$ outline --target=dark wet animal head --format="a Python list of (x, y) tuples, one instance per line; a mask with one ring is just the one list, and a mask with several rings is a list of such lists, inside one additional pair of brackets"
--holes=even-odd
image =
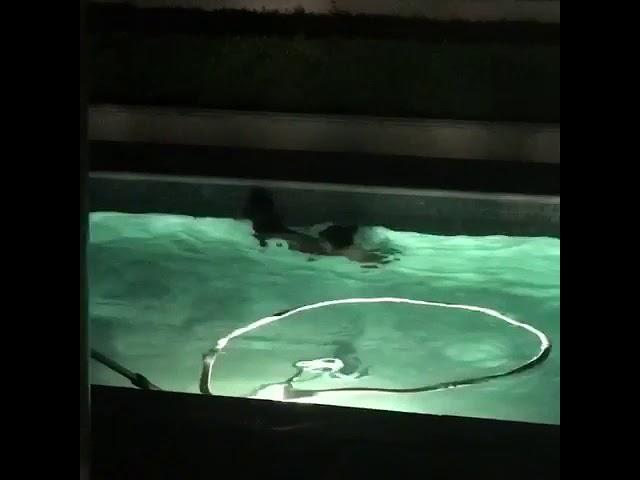
[(252, 188), (245, 203), (242, 213), (243, 217), (252, 221), (255, 232), (265, 234), (286, 232), (288, 231), (279, 215), (276, 212), (273, 198), (270, 192), (263, 188)]
[(358, 226), (350, 226), (332, 225), (319, 233), (320, 238), (328, 242), (333, 248), (340, 249), (348, 248), (354, 244), (354, 239), (358, 229)]

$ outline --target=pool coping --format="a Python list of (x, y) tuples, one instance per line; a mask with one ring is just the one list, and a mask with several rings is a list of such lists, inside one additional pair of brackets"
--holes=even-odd
[(344, 152), (431, 158), (486, 160), (554, 164), (560, 164), (560, 124), (545, 124), (506, 122), (490, 122), (338, 115), (296, 114), (287, 113), (101, 104), (89, 108), (89, 140), (96, 141), (227, 147), (239, 147), (252, 149), (317, 152)]
[[(127, 388), (92, 386), (92, 398), (95, 446), (94, 466), (108, 478), (117, 478), (113, 473), (136, 468), (147, 473), (155, 464), (158, 475), (166, 476), (167, 471), (183, 472), (185, 460), (192, 471), (209, 471), (212, 463), (211, 451), (216, 452), (215, 464), (221, 470), (230, 467), (246, 477), (253, 468), (255, 474), (291, 472), (299, 472), (309, 461), (308, 451), (319, 452), (328, 446), (335, 447), (334, 453), (345, 452), (340, 470), (349, 469), (354, 473), (347, 478), (357, 478), (375, 469), (365, 458), (378, 459), (389, 468), (390, 461), (415, 474), (446, 473), (446, 478), (468, 478), (479, 474), (480, 478), (559, 478), (560, 446), (560, 426), (463, 417), (405, 413), (319, 405), (311, 405), (227, 397), (134, 390)], [(237, 452), (246, 453), (253, 461), (237, 465)], [(142, 444), (144, 451), (154, 452), (154, 461), (139, 453)], [(183, 464), (175, 463), (176, 451)], [(257, 448), (246, 451), (247, 442)], [(268, 461), (265, 465), (258, 462), (260, 458)], [(398, 472), (396, 465), (388, 473)], [(328, 478), (307, 475), (308, 478)]]

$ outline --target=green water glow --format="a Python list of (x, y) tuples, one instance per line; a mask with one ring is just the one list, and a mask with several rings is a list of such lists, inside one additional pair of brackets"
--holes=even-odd
[[(549, 337), (554, 347), (547, 362), (527, 373), (459, 389), (410, 395), (328, 394), (312, 399), (318, 403), (415, 412), (483, 417), (550, 423), (560, 423), (559, 240), (550, 238), (437, 236), (388, 230), (380, 227), (364, 229), (358, 241), (367, 246), (391, 247), (399, 252), (395, 261), (376, 269), (366, 269), (340, 256), (309, 260), (309, 256), (274, 245), (260, 249), (248, 223), (234, 220), (165, 215), (133, 215), (114, 213), (93, 213), (90, 218), (91, 238), (89, 249), (92, 346), (167, 390), (197, 393), (202, 354), (230, 332), (277, 311), (326, 300), (356, 297), (396, 297), (488, 307), (541, 330)], [(403, 304), (348, 304), (305, 312), (289, 320), (273, 323), (233, 340), (215, 366), (215, 394), (248, 397), (258, 385), (282, 381), (293, 373), (293, 362), (331, 356), (334, 341), (351, 342), (371, 375), (358, 380), (318, 378), (305, 383), (304, 388), (378, 387), (405, 388), (508, 370), (534, 356), (539, 346), (534, 336), (479, 313)], [(128, 385), (127, 381), (94, 362), (91, 380), (96, 384)]]

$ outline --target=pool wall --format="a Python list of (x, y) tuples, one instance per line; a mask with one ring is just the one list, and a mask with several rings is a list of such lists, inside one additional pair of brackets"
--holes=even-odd
[(240, 179), (192, 177), (93, 172), (90, 177), (90, 207), (92, 211), (115, 211), (129, 213), (162, 213), (209, 217), (238, 218), (249, 189), (256, 185), (267, 187), (273, 192), (275, 201), (289, 224), (302, 226), (330, 222), (386, 227), (394, 230), (446, 235), (499, 235), (560, 237), (560, 200), (558, 196), (542, 196), (476, 193), (327, 184)]

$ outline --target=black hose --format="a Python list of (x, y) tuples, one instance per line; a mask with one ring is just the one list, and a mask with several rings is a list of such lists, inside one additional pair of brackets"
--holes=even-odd
[(137, 373), (131, 371), (94, 349), (91, 349), (91, 358), (95, 360), (129, 380), (134, 386), (144, 390), (163, 390), (149, 381), (144, 375)]

